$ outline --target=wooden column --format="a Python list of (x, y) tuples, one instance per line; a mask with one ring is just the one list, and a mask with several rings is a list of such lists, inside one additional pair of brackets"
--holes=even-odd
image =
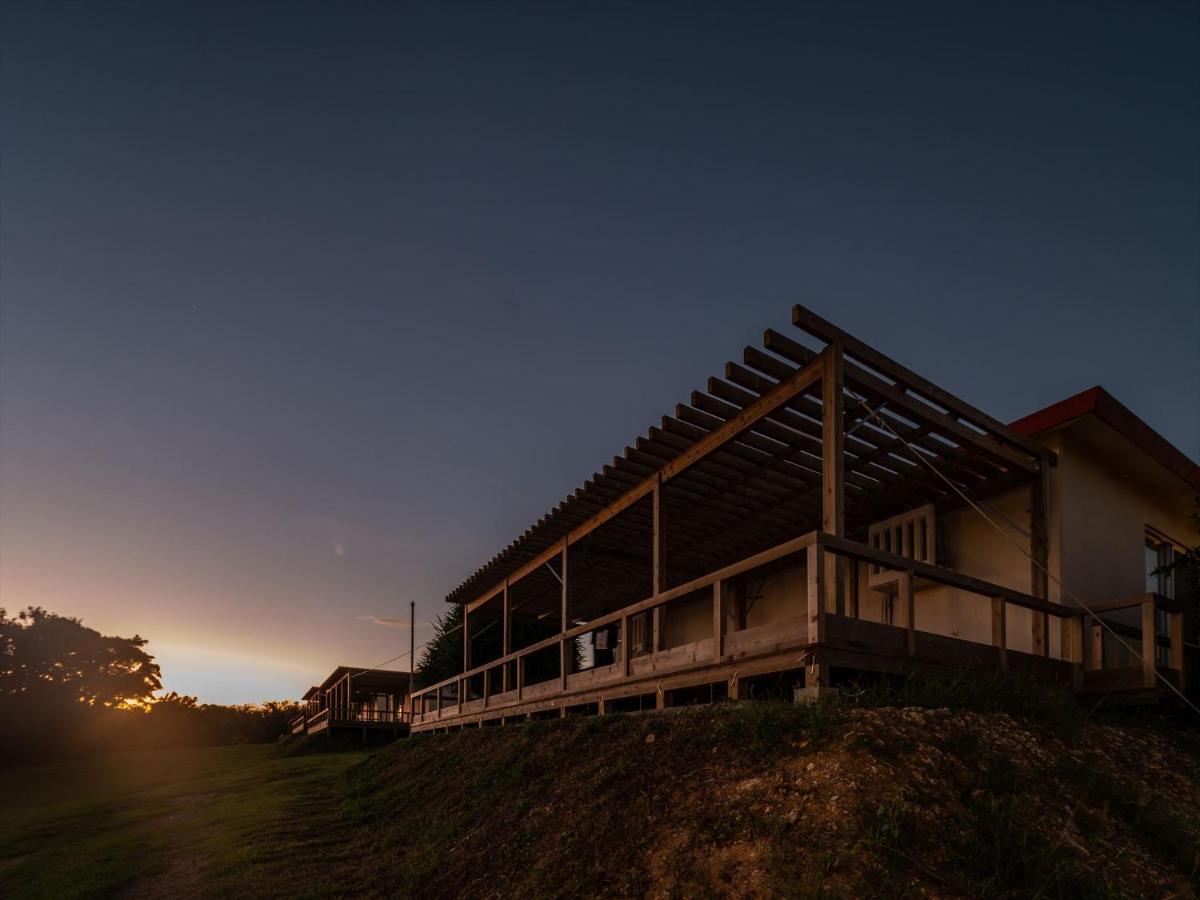
[(517, 697), (518, 701), (522, 699), (524, 687), (525, 673), (525, 657), (521, 656), (516, 659), (516, 683)]
[[(840, 537), (844, 537), (844, 412), (843, 406), (844, 362), (842, 345), (836, 341), (827, 346), (822, 356), (822, 531)], [(833, 610), (838, 611), (838, 572), (842, 561), (834, 554), (827, 552), (824, 556), (824, 593), (827, 612), (832, 601)]]
[[(653, 542), (652, 565), (653, 592), (656, 596), (665, 590), (667, 581), (666, 577), (665, 518), (665, 501), (662, 475), (658, 473), (652, 491), (652, 526)], [(665, 612), (665, 606), (655, 606), (652, 612), (652, 624), (651, 647), (654, 652), (662, 649)]]
[(1063, 631), (1063, 656), (1071, 665), (1072, 680), (1073, 688), (1077, 691), (1083, 688), (1084, 641), (1083, 634), (1084, 625), (1082, 616), (1075, 616), (1062, 619), (1061, 624)]
[(815, 660), (820, 651), (814, 646), (823, 642), (825, 638), (826, 622), (826, 557), (833, 554), (826, 554), (820, 543), (813, 543), (807, 549), (807, 566), (808, 639), (810, 658), (814, 660), (809, 665), (806, 671), (806, 687), (821, 687), (828, 686), (830, 682), (830, 674), (826, 662)]
[(1147, 688), (1154, 688), (1156, 681), (1156, 654), (1157, 646), (1155, 620), (1155, 604), (1152, 594), (1141, 605), (1142, 650), (1143, 686)]
[(463, 610), (463, 671), (465, 672), (471, 668), (471, 654), (469, 621), (470, 611), (468, 606), (464, 605)]
[(1007, 636), (1006, 603), (1003, 597), (991, 597), (992, 620), (992, 645), (997, 648), (998, 658), (998, 664), (1001, 671), (1007, 671), (1008, 667)]
[(1170, 613), (1170, 650), (1172, 667), (1179, 671), (1179, 687), (1181, 691), (1186, 689), (1187, 684), (1186, 675), (1184, 640), (1184, 614), (1180, 612)]
[[(511, 613), (509, 591), (509, 582), (505, 578), (502, 599), (502, 656), (508, 656), (511, 652)], [(510, 667), (507, 662), (502, 667), (502, 691), (507, 693), (511, 688), (509, 671)]]
[(916, 645), (915, 632), (915, 607), (914, 576), (911, 570), (900, 574), (898, 585), (897, 604), (897, 609), (903, 620), (903, 625), (906, 630), (906, 652), (909, 657), (915, 656)]
[(724, 656), (725, 610), (723, 584), (717, 580), (713, 585), (713, 611), (712, 615), (713, 627), (713, 657), (718, 660)]
[[(1030, 571), (1031, 594), (1040, 599), (1049, 599), (1049, 581), (1046, 569), (1048, 565), (1048, 481), (1049, 465), (1044, 459), (1038, 462), (1038, 472), (1031, 483), (1030, 516), (1030, 552), (1031, 556)], [(1049, 656), (1049, 618), (1047, 614), (1034, 611), (1031, 615), (1032, 625), (1032, 650), (1035, 655)]]
[(622, 617), (621, 622), (621, 629), (619, 646), (621, 669), (623, 676), (627, 677), (630, 673), (630, 661), (632, 656), (630, 642), (630, 617), (627, 615)]
[(560, 652), (560, 672), (562, 689), (566, 691), (570, 672), (570, 660), (568, 656), (567, 643), (565, 635), (569, 625), (568, 592), (569, 579), (568, 570), (569, 542), (564, 539), (562, 550), (561, 573), (561, 608), (560, 619), (561, 623)]
[(1104, 666), (1103, 644), (1104, 638), (1104, 633), (1102, 625), (1094, 618), (1091, 627), (1091, 646), (1090, 650), (1091, 668), (1097, 671), (1102, 670)]

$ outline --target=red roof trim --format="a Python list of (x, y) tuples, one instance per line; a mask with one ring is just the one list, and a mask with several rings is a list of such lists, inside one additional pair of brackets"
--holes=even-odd
[(1031, 437), (1064, 425), (1086, 414), (1095, 415), (1181, 479), (1194, 490), (1200, 492), (1200, 467), (1100, 386), (1095, 386), (1011, 423), (1012, 428), (1022, 434)]

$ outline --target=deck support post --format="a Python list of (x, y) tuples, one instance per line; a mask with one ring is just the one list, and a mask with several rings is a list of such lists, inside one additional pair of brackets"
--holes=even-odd
[(1156, 676), (1157, 636), (1156, 631), (1154, 595), (1150, 595), (1141, 603), (1141, 616), (1142, 644), (1141, 649), (1143, 677), (1143, 686), (1147, 688), (1155, 688)]
[(914, 657), (916, 653), (915, 622), (915, 606), (914, 573), (909, 570), (900, 573), (897, 585), (897, 608), (903, 621), (901, 623), (906, 630), (906, 652), (908, 657)]
[[(822, 530), (837, 537), (844, 537), (845, 524), (844, 515), (844, 357), (842, 343), (835, 341), (822, 350)], [(839, 587), (839, 570), (844, 569), (844, 560), (831, 552), (824, 555), (824, 610), (838, 612), (842, 609)]]
[(470, 611), (469, 606), (465, 605), (463, 607), (463, 672), (468, 671), (471, 667), (470, 620)]
[[(666, 579), (665, 504), (664, 487), (661, 472), (658, 472), (652, 490), (652, 588), (655, 596), (666, 590)], [(665, 626), (665, 606), (655, 606), (652, 612), (652, 625), (651, 648), (655, 653), (663, 648), (663, 633)]]
[(517, 698), (519, 702), (523, 696), (525, 677), (525, 657), (519, 656), (516, 660), (516, 682)]
[(568, 657), (567, 642), (565, 635), (569, 625), (568, 598), (568, 566), (569, 542), (564, 538), (562, 551), (561, 572), (561, 636), (559, 644), (560, 648), (560, 665), (561, 687), (564, 692), (567, 690), (570, 671), (570, 661)]
[(1061, 620), (1061, 626), (1063, 630), (1063, 657), (1071, 664), (1072, 686), (1075, 691), (1080, 691), (1083, 687), (1084, 649), (1084, 631), (1083, 616), (1079, 615), (1065, 618)]
[(621, 618), (621, 628), (619, 648), (621, 668), (624, 676), (628, 677), (631, 670), (631, 659), (632, 655), (630, 643), (630, 617), (626, 615)]
[(1008, 670), (1007, 633), (1007, 622), (1006, 611), (1007, 605), (1003, 597), (991, 597), (992, 644), (997, 648), (999, 669), (1003, 672)]
[(1090, 655), (1091, 669), (1095, 671), (1103, 670), (1104, 660), (1103, 648), (1104, 634), (1103, 627), (1098, 618), (1093, 618), (1091, 626), (1091, 638)]
[(725, 614), (723, 583), (720, 580), (713, 582), (713, 609), (712, 613), (713, 631), (713, 659), (718, 660), (724, 656)]
[[(1045, 459), (1039, 459), (1038, 468), (1030, 487), (1030, 571), (1031, 595), (1039, 599), (1049, 599), (1048, 556), (1048, 511), (1047, 506), (1049, 490), (1048, 480), (1049, 466)], [(1049, 656), (1049, 615), (1036, 611), (1031, 614), (1032, 648), (1034, 655)]]
[(1184, 641), (1184, 614), (1180, 612), (1172, 612), (1170, 616), (1170, 654), (1172, 667), (1178, 671), (1179, 682), (1178, 686), (1181, 691), (1186, 690), (1187, 686)]
[(826, 553), (819, 541), (808, 546), (806, 563), (807, 585), (808, 621), (807, 639), (809, 646), (805, 678), (805, 693), (814, 698), (822, 688), (829, 688), (830, 681), (828, 664), (818, 658), (819, 646), (825, 641), (827, 609), (826, 587), (827, 561), (834, 555)]
[[(507, 657), (511, 652), (511, 612), (509, 590), (509, 581), (505, 578), (502, 599), (502, 656)], [(507, 663), (502, 666), (502, 691), (507, 692), (511, 689), (509, 667)]]

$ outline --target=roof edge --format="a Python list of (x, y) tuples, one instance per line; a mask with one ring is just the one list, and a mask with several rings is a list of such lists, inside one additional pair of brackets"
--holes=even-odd
[(1011, 423), (1012, 428), (1027, 436), (1032, 437), (1068, 424), (1084, 415), (1092, 414), (1115, 430), (1185, 483), (1200, 494), (1200, 466), (1103, 388), (1097, 385), (1048, 406)]

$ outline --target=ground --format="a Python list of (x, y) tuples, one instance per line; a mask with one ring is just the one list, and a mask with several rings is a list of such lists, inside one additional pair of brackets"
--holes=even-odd
[(1023, 699), (949, 709), (906, 695), (902, 705), (844, 701), (810, 707), (757, 703), (529, 724), (410, 739), (378, 751), (321, 752), (326, 742), (133, 754), (0, 771), (6, 814), (0, 828), (0, 897), (370, 896), (383, 897), (621, 896), (960, 897), (1195, 897), (1200, 890), (1200, 753), (1195, 732), (1155, 722), (1099, 722), (1088, 711)]

